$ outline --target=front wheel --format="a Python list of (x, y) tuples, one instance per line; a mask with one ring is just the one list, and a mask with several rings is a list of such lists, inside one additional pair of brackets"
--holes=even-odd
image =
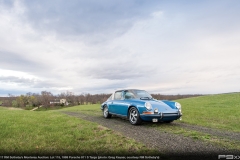
[(129, 114), (129, 120), (132, 125), (137, 125), (141, 124), (142, 121), (139, 114), (138, 110), (136, 108), (132, 107), (131, 109), (130, 107)]
[(108, 107), (106, 106), (104, 106), (103, 113), (104, 118), (112, 118), (110, 117), (113, 115), (109, 114)]

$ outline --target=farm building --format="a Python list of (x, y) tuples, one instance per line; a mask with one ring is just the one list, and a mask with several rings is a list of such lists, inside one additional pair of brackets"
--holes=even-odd
[(56, 99), (52, 101), (50, 101), (50, 104), (61, 104), (68, 105), (69, 104), (66, 99), (62, 99), (58, 100), (60, 99)]

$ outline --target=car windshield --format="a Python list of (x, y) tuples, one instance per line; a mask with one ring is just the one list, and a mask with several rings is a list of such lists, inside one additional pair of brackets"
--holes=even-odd
[(133, 93), (133, 94), (135, 98), (146, 99), (152, 99), (152, 96), (147, 92), (143, 90), (129, 90), (129, 92)]

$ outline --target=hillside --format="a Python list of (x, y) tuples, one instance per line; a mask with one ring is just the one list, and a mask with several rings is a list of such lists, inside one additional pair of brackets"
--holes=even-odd
[(182, 99), (176, 100), (182, 105), (183, 115), (183, 120), (182, 122), (204, 126), (222, 129), (240, 132), (240, 123), (239, 125), (240, 117), (240, 93), (228, 93), (226, 94), (209, 95), (191, 98)]

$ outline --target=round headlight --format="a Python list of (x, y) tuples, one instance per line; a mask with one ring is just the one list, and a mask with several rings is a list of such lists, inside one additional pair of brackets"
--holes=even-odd
[(152, 108), (151, 104), (148, 102), (147, 103), (146, 101), (145, 106), (148, 110), (151, 110)]
[(181, 104), (177, 102), (176, 101), (175, 105), (180, 111), (181, 109)]

